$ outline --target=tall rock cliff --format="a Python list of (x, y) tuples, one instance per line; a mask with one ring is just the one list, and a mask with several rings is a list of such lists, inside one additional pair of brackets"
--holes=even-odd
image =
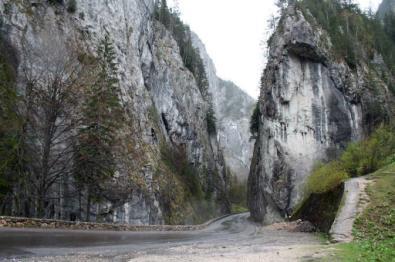
[[(355, 63), (351, 63), (347, 58), (335, 54), (333, 39), (317, 22), (308, 10), (291, 5), (283, 13), (276, 31), (269, 41), (270, 55), (267, 66), (262, 77), (261, 94), (259, 101), (260, 116), (258, 137), (255, 144), (248, 184), (248, 203), (252, 218), (257, 221), (269, 223), (280, 220), (289, 215), (303, 198), (304, 185), (315, 163), (332, 159), (338, 155), (349, 142), (361, 139), (373, 129), (374, 125), (393, 117), (393, 96), (389, 90), (388, 83), (382, 76), (390, 74), (379, 54), (375, 53), (370, 58), (364, 50)], [(360, 49), (359, 43), (355, 42), (354, 49)], [(338, 30), (348, 30), (339, 26)]]
[[(226, 197), (227, 183), (225, 163), (216, 136), (209, 134), (206, 119), (209, 104), (200, 91), (193, 74), (184, 65), (179, 48), (171, 33), (153, 17), (154, 0), (129, 0), (111, 1), (77, 0), (76, 10), (70, 10), (70, 1), (25, 0), (21, 1), (0, 0), (1, 38), (16, 55), (17, 85), (19, 92), (23, 95), (25, 88), (24, 70), (35, 73), (41, 65), (34, 60), (29, 60), (29, 55), (33, 53), (39, 57), (62, 59), (77, 52), (80, 63), (95, 55), (100, 42), (107, 34), (114, 44), (116, 61), (119, 71), (117, 76), (120, 86), (125, 117), (125, 125), (117, 134), (117, 144), (113, 152), (117, 160), (117, 171), (115, 176), (101, 185), (101, 197), (87, 210), (84, 191), (78, 193), (69, 172), (59, 177), (51, 186), (45, 208), (45, 217), (63, 219), (81, 219), (88, 211), (94, 220), (101, 221), (136, 224), (186, 223), (197, 222), (228, 211), (229, 207)], [(16, 186), (2, 207), (7, 215), (36, 216), (31, 197), (19, 193)], [(191, 180), (197, 182), (191, 186), (187, 186)], [(73, 112), (72, 120), (80, 112)], [(201, 191), (195, 194), (192, 190)]]
[(379, 16), (382, 18), (384, 18), (386, 14), (391, 14), (389, 13), (395, 14), (395, 1), (393, 0), (383, 0), (379, 7), (378, 11), (377, 11)]
[(252, 113), (255, 103), (254, 99), (247, 94), (232, 82), (223, 80), (217, 76), (215, 66), (207, 52), (203, 43), (196, 34), (193, 34), (193, 44), (199, 51), (204, 62), (209, 84), (209, 91), (212, 95), (217, 121), (219, 143), (223, 151), (227, 166), (229, 167), (233, 174), (237, 176), (239, 180), (246, 180), (248, 176), (250, 164), (252, 156), (253, 147), (253, 143), (250, 139), (251, 135), (249, 129), (250, 117)]

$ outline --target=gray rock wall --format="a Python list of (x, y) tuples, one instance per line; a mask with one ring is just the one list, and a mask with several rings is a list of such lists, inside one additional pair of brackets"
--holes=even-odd
[[(126, 126), (118, 133), (118, 144), (114, 153), (118, 161), (118, 171), (115, 177), (104, 185), (103, 194), (106, 200), (94, 205), (90, 211), (96, 220), (101, 221), (134, 224), (161, 224), (165, 222), (163, 215), (162, 194), (165, 190), (162, 184), (171, 183), (182, 187), (179, 181), (169, 181), (174, 178), (161, 160), (161, 147), (164, 143), (170, 148), (184, 148), (186, 156), (191, 165), (198, 170), (211, 171), (198, 179), (203, 188), (207, 188), (208, 179), (212, 182), (214, 173), (219, 174), (215, 187), (214, 198), (221, 194), (221, 198), (226, 189), (225, 170), (222, 153), (215, 138), (209, 137), (205, 118), (208, 105), (200, 93), (194, 77), (183, 64), (177, 44), (169, 33), (158, 23), (152, 17), (154, 5), (152, 0), (127, 0), (111, 1), (77, 0), (77, 11), (72, 14), (67, 12), (65, 5), (48, 5), (47, 1), (18, 1), (0, 0), (1, 31), (19, 54), (20, 66), (31, 66), (34, 72), (34, 65), (28, 65), (24, 48), (55, 50), (61, 45), (71, 53), (75, 51), (90, 55), (95, 55), (97, 47), (107, 32), (114, 43), (119, 72), (118, 76), (122, 94), (122, 101), (125, 106)], [(63, 181), (56, 184), (52, 193), (53, 197), (62, 199), (49, 204), (56, 209), (55, 219), (69, 219), (74, 216), (78, 208), (78, 201), (71, 179), (67, 177), (67, 186)], [(24, 86), (23, 80), (18, 82), (19, 89), (23, 92)], [(64, 191), (73, 196), (64, 198)], [(184, 213), (193, 212), (185, 208)]]
[(253, 146), (253, 141), (250, 140), (251, 135), (249, 129), (250, 118), (255, 104), (254, 99), (247, 94), (232, 82), (223, 80), (217, 76), (215, 65), (209, 56), (203, 43), (196, 34), (193, 34), (193, 44), (199, 51), (204, 62), (209, 84), (209, 92), (212, 94), (217, 121), (218, 135), (218, 139), (224, 155), (226, 163), (233, 174), (243, 181), (247, 179), (252, 156)]
[(344, 61), (340, 61), (332, 56), (330, 39), (318, 26), (310, 24), (300, 11), (291, 6), (285, 12), (276, 31), (270, 41), (270, 57), (262, 79), (260, 102), (260, 111), (262, 115), (260, 119), (258, 136), (255, 146), (248, 184), (248, 202), (252, 218), (258, 221), (269, 223), (281, 220), (289, 215), (303, 198), (305, 182), (316, 162), (332, 159), (340, 153), (349, 142), (360, 139), (372, 129), (371, 112), (371, 105), (388, 116), (392, 115), (389, 105), (392, 97), (383, 81), (376, 75), (376, 80), (380, 87), (373, 91), (369, 85), (369, 67), (361, 61), (356, 70), (352, 70)]

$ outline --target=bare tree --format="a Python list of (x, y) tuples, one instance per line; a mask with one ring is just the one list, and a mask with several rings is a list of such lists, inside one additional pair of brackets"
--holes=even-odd
[(78, 91), (83, 83), (84, 68), (78, 60), (73, 48), (67, 47), (64, 39), (55, 39), (49, 33), (43, 33), (40, 43), (34, 45), (23, 44), (24, 63), (22, 69), (24, 81), (24, 106), (26, 151), (29, 157), (29, 165), (28, 178), (33, 200), (32, 204), (35, 216), (40, 217), (55, 217), (55, 207), (48, 204), (54, 201), (60, 202), (62, 198), (61, 186), (58, 187), (58, 194), (52, 194), (54, 184), (61, 184), (65, 177), (69, 176), (72, 157), (72, 139), (76, 122), (73, 118), (74, 111), (78, 98)]

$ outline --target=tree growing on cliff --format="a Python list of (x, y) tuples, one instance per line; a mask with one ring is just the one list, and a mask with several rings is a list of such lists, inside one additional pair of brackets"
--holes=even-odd
[(208, 133), (211, 135), (213, 135), (217, 133), (216, 122), (217, 120), (215, 114), (214, 107), (211, 101), (210, 99), (209, 106), (206, 116), (207, 128)]
[(257, 137), (257, 136), (259, 132), (259, 123), (261, 114), (259, 106), (259, 101), (258, 101), (255, 106), (253, 112), (251, 116), (250, 123), (250, 131), (253, 137), (253, 138)]
[(123, 109), (121, 105), (120, 96), (119, 80), (117, 76), (118, 70), (113, 44), (107, 33), (99, 46), (98, 51), (98, 63), (97, 74), (95, 82), (86, 89), (86, 98), (82, 110), (82, 115), (81, 126), (78, 131), (77, 140), (75, 147), (75, 161), (74, 176), (78, 184), (86, 189), (86, 197), (87, 201), (86, 212), (86, 221), (90, 220), (91, 201), (101, 198), (101, 184), (113, 176), (116, 170), (116, 161), (112, 152), (113, 149), (116, 132), (122, 125), (123, 117)]
[(199, 51), (195, 49), (192, 43), (192, 39), (191, 32), (189, 26), (183, 23), (177, 10), (173, 10), (168, 8), (166, 0), (156, 1), (155, 8), (154, 17), (170, 31), (173, 37), (176, 41), (180, 49), (180, 53), (184, 64), (187, 69), (193, 74), (196, 80), (198, 86), (203, 96), (206, 97), (207, 93), (208, 83), (204, 65), (203, 61), (200, 56)]
[[(63, 197), (60, 190), (54, 193), (53, 186), (62, 182), (63, 178), (69, 175), (72, 156), (72, 131), (74, 127), (72, 117), (77, 98), (77, 90), (82, 84), (85, 70), (78, 61), (76, 53), (64, 45), (63, 39), (53, 38), (49, 31), (42, 35), (43, 41), (36, 46), (23, 43), (23, 55), (25, 59), (21, 67), (22, 74), (21, 78), (25, 84), (23, 98), (21, 102), (21, 108), (23, 120), (23, 129), (20, 134), (20, 141), (23, 141), (23, 151), (28, 158), (24, 159), (26, 166), (22, 183), (27, 192), (24, 197), (16, 197), (21, 201), (25, 202), (24, 215), (40, 217), (53, 217), (55, 212), (51, 203)], [(24, 190), (17, 190), (17, 194)]]

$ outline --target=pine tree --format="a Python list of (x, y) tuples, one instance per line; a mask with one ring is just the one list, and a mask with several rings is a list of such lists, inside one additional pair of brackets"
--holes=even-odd
[(161, 0), (159, 15), (159, 18), (161, 22), (162, 22), (165, 27), (169, 27), (171, 22), (170, 12), (167, 5), (167, 1), (165, 0)]
[(208, 133), (211, 135), (216, 134), (217, 130), (216, 125), (216, 118), (213, 105), (211, 101), (212, 101), (210, 98), (209, 103), (209, 107), (206, 115), (207, 127)]
[(259, 107), (259, 101), (257, 102), (250, 120), (250, 131), (253, 136), (257, 136), (259, 131), (259, 122), (261, 114)]
[(88, 88), (87, 93), (87, 98), (83, 110), (83, 114), (82, 127), (79, 129), (75, 155), (75, 176), (78, 183), (81, 187), (85, 187), (87, 192), (87, 205), (86, 220), (90, 221), (90, 216), (89, 212), (92, 199), (99, 199), (101, 195), (100, 188), (101, 184), (114, 175), (116, 167), (115, 159), (112, 153), (116, 132), (121, 127), (123, 119), (123, 111), (120, 99), (119, 81), (117, 77), (118, 70), (116, 60), (115, 50), (108, 34), (107, 34), (101, 43), (98, 49), (98, 72), (97, 79), (93, 85)]
[[(18, 165), (18, 157), (20, 145), (19, 132), (21, 129), (21, 119), (16, 110), (18, 99), (14, 84), (15, 80), (15, 72), (6, 59), (1, 53), (0, 55), (0, 202), (2, 202), (2, 198), (10, 191), (12, 182), (17, 177)], [(1, 38), (0, 41), (0, 50), (5, 51), (1, 44)]]

